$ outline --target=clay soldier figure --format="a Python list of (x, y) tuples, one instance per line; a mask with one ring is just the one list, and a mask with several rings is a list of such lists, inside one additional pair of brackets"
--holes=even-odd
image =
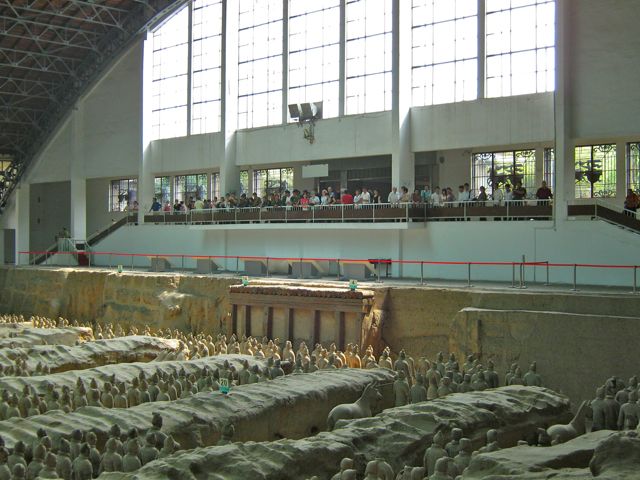
[(70, 445), (70, 452), (72, 460), (75, 460), (79, 455), (83, 437), (82, 431), (76, 429), (72, 431)]
[(168, 436), (161, 431), (163, 423), (162, 416), (158, 413), (154, 411), (152, 419), (152, 428), (148, 431), (154, 434), (155, 439), (156, 443), (156, 448), (163, 448), (165, 444), (165, 440)]
[(345, 457), (341, 460), (340, 465), (340, 472), (336, 473), (331, 479), (332, 480), (341, 480), (342, 476), (342, 473), (346, 470), (348, 470), (353, 469), (354, 463), (353, 459)]
[(311, 356), (310, 359), (308, 369), (308, 373), (312, 373), (317, 371), (319, 369), (316, 363), (317, 361), (315, 356)]
[(303, 367), (302, 360), (302, 356), (298, 355), (296, 359), (293, 374), (301, 374), (305, 373)]
[(429, 369), (426, 374), (427, 381), (431, 386), (431, 379), (432, 377), (436, 379), (435, 382), (436, 387), (440, 382), (441, 380), (441, 376), (438, 370), (437, 371), (437, 366), (434, 361), (434, 363), (432, 363)]
[(93, 467), (89, 458), (90, 451), (88, 446), (85, 443), (80, 450), (80, 454), (73, 462), (72, 466), (73, 470), (74, 480), (91, 480), (93, 473)]
[(487, 363), (487, 369), (484, 373), (485, 378), (488, 388), (499, 388), (499, 377), (495, 369), (494, 363), (491, 359)]
[(424, 384), (424, 378), (421, 372), (417, 374), (416, 384), (411, 387), (410, 393), (411, 403), (418, 403), (427, 400), (427, 390)]
[(437, 394), (438, 398), (441, 398), (450, 394), (453, 393), (451, 387), (450, 388), (451, 379), (448, 377), (443, 377), (440, 384), (439, 389), (438, 387)]
[(127, 402), (129, 407), (133, 407), (139, 405), (141, 402), (139, 386), (139, 381), (137, 377), (132, 378), (132, 386), (128, 389), (127, 394)]
[(410, 393), (410, 388), (406, 380), (405, 371), (400, 369), (398, 372), (398, 378), (394, 381), (393, 388), (395, 399), (395, 406), (397, 407), (406, 405), (409, 403)]
[(33, 455), (33, 459), (29, 464), (26, 471), (26, 476), (27, 480), (33, 480), (38, 477), (40, 472), (44, 466), (44, 459), (46, 452), (45, 448), (41, 445), (38, 445), (34, 450)]
[(596, 398), (591, 401), (592, 417), (592, 426), (591, 431), (597, 431), (602, 430), (606, 428), (605, 424), (604, 401), (604, 387), (600, 387), (596, 389)]
[(518, 367), (517, 366), (513, 375), (510, 379), (508, 385), (524, 385), (524, 380), (522, 377), (522, 372), (520, 368)]
[(478, 453), (487, 453), (495, 451), (500, 450), (498, 443), (498, 432), (494, 429), (489, 429), (486, 434), (486, 442), (487, 442), (485, 446), (479, 449)]
[[(56, 457), (53, 453), (47, 453), (45, 458), (44, 467), (40, 470), (38, 478), (45, 479), (53, 479), (58, 478), (56, 471), (56, 466), (57, 462)], [(0, 472), (0, 480), (3, 480), (2, 475)]]
[(7, 449), (3, 446), (4, 447), (0, 447), (0, 480), (11, 480), (11, 470), (7, 464), (9, 453)]
[(444, 363), (444, 356), (442, 352), (438, 352), (436, 360), (434, 363), (436, 364), (436, 367), (442, 378), (445, 374), (445, 370), (446, 371)]
[(633, 390), (637, 390), (638, 386), (638, 380), (636, 376), (634, 376), (629, 379), (629, 385), (625, 388), (618, 391), (615, 396), (615, 400), (621, 405), (629, 402), (629, 395)]
[(274, 379), (277, 377), (283, 376), (285, 375), (284, 371), (281, 367), (281, 360), (276, 360), (274, 364), (274, 366), (271, 370), (270, 375), (271, 373), (271, 378)]
[(72, 462), (70, 456), (70, 447), (69, 443), (66, 439), (62, 438), (60, 441), (57, 455), (56, 472), (59, 478), (66, 480), (71, 480), (72, 476)]
[(85, 436), (86, 440), (86, 444), (89, 449), (89, 459), (92, 465), (94, 478), (99, 475), (101, 459), (101, 455), (96, 446), (97, 440), (97, 435), (93, 432), (88, 432)]
[(427, 475), (432, 475), (435, 471), (435, 465), (437, 460), (443, 457), (447, 457), (447, 451), (443, 448), (444, 444), (444, 436), (440, 430), (433, 437), (433, 442), (431, 446), (426, 450), (423, 460), (423, 464), (426, 469)]
[(114, 399), (112, 393), (111, 394), (112, 388), (112, 384), (109, 382), (105, 382), (103, 386), (103, 391), (101, 395), (101, 401), (102, 405), (106, 408), (113, 408), (113, 403)]
[(442, 457), (437, 459), (434, 466), (434, 472), (429, 476), (429, 480), (451, 480), (452, 477), (449, 476), (448, 471), (449, 461), (450, 459), (446, 457)]
[(473, 375), (474, 372), (475, 374), (475, 362), (474, 355), (472, 354), (467, 356), (467, 360), (463, 366), (463, 375), (466, 374)]
[(26, 467), (22, 464), (16, 464), (12, 470), (12, 479), (15, 480), (24, 480), (25, 478)]
[(128, 403), (126, 395), (126, 389), (124, 383), (120, 382), (117, 389), (111, 391), (114, 398), (114, 408), (128, 408)]
[(617, 389), (615, 383), (615, 379), (608, 379), (605, 385), (605, 397), (603, 405), (605, 425), (605, 429), (612, 430), (616, 430), (618, 418), (619, 417), (620, 405), (615, 401), (614, 397), (618, 390)]
[(537, 373), (537, 366), (535, 361), (530, 366), (529, 371), (525, 375), (523, 379), (525, 386), (536, 386), (541, 387), (542, 385), (541, 377)]
[(24, 457), (25, 451), (25, 444), (21, 441), (17, 441), (14, 446), (13, 452), (8, 458), (7, 463), (9, 468), (13, 471), (14, 466), (18, 464), (22, 464), (26, 469), (27, 463)]
[[(242, 360), (242, 370), (238, 373), (238, 377), (239, 385), (243, 385), (248, 384), (249, 376), (250, 376), (249, 365), (248, 361), (246, 359)], [(290, 346), (290, 342), (286, 342), (289, 344)]]
[(427, 378), (429, 378), (429, 385), (427, 391), (427, 398), (428, 400), (432, 400), (438, 398), (438, 377), (434, 375), (431, 376)]
[(158, 386), (158, 382), (159, 380), (157, 374), (154, 373), (150, 378), (151, 383), (149, 385), (149, 394), (150, 400), (151, 402), (155, 402), (159, 393), (160, 393), (160, 390)]
[(155, 435), (153, 433), (149, 433), (146, 437), (145, 445), (140, 451), (140, 457), (142, 465), (144, 465), (158, 458), (159, 454), (159, 451), (156, 447)]
[(141, 381), (140, 379), (140, 403), (147, 403), (151, 401), (150, 396), (148, 389), (148, 385), (146, 380), (142, 379)]
[(258, 365), (254, 365), (251, 369), (251, 371), (248, 378), (248, 384), (258, 383), (260, 375), (259, 376), (260, 371)]
[(447, 362), (445, 365), (445, 371), (449, 370), (454, 371), (456, 366), (458, 366), (458, 361), (457, 363), (456, 357), (454, 353), (451, 353)]
[(93, 390), (93, 389), (89, 391), (88, 396), (88, 405), (94, 407), (103, 407), (102, 403), (100, 401), (100, 392), (97, 390)]
[(122, 456), (117, 452), (118, 444), (116, 440), (112, 437), (107, 441), (105, 445), (106, 451), (102, 458), (100, 469), (100, 473), (105, 472), (118, 472), (123, 470), (122, 460)]
[(167, 392), (167, 386), (165, 382), (161, 381), (159, 383), (159, 392), (157, 396), (156, 397), (156, 401), (160, 402), (161, 401), (169, 401), (171, 400)]
[[(488, 385), (485, 379), (485, 376), (483, 371), (478, 371), (476, 375), (476, 380), (472, 385), (473, 390), (478, 391), (482, 391), (487, 389)], [(515, 377), (510, 380), (513, 382)]]
[(404, 350), (400, 350), (399, 357), (396, 361), (394, 365), (394, 370), (398, 372), (402, 371), (404, 372), (406, 381), (410, 387), (412, 385), (411, 376), (409, 365), (406, 359), (406, 354)]
[(472, 447), (471, 440), (467, 438), (461, 438), (459, 444), (459, 450), (458, 454), (454, 457), (454, 461), (458, 469), (458, 473), (463, 473), (468, 466), (471, 460), (472, 456)]
[(510, 381), (511, 379), (515, 374), (516, 369), (518, 368), (518, 364), (517, 363), (513, 363), (508, 371), (505, 376), (505, 380), (504, 385), (511, 385)]
[(133, 440), (128, 443), (127, 454), (123, 458), (123, 472), (131, 472), (139, 469), (142, 465), (138, 455), (139, 455), (139, 445), (137, 440)]
[(120, 427), (115, 423), (111, 428), (109, 432), (109, 437), (110, 437), (108, 441), (112, 441), (115, 446), (115, 451), (121, 455), (123, 451), (123, 445), (121, 439), (121, 431)]
[(637, 404), (639, 398), (637, 390), (632, 390), (628, 395), (629, 401), (620, 407), (620, 411), (617, 425), (619, 430), (635, 430), (638, 425), (640, 416), (640, 405)]
[(460, 444), (460, 440), (462, 439), (463, 433), (462, 429), (458, 428), (453, 428), (451, 431), (451, 441), (446, 444), (445, 449), (450, 458), (454, 458), (459, 452), (461, 447)]
[(173, 437), (170, 435), (164, 439), (164, 443), (159, 455), (159, 458), (163, 458), (168, 456), (172, 454), (180, 448), (180, 444), (174, 441)]
[(392, 370), (392, 363), (390, 358), (389, 357), (389, 353), (387, 349), (385, 349), (382, 353), (379, 359), (378, 365), (382, 368), (386, 368), (390, 370)]

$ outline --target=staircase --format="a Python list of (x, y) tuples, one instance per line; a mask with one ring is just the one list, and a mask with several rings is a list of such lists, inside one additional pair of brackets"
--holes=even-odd
[(582, 216), (587, 216), (593, 219), (598, 219), (619, 227), (633, 233), (640, 234), (640, 221), (636, 213), (617, 206), (611, 203), (602, 201), (598, 199), (592, 204), (568, 205), (568, 215), (573, 217)]
[[(90, 247), (96, 244), (124, 225), (137, 222), (137, 212), (123, 217), (85, 239), (70, 239), (62, 245), (57, 242), (51, 245), (47, 248), (45, 253), (35, 257), (33, 264), (38, 265), (44, 262), (59, 250), (64, 251), (74, 252), (73, 256), (77, 261), (79, 266), (90, 266)], [(59, 248), (63, 245), (64, 249)]]

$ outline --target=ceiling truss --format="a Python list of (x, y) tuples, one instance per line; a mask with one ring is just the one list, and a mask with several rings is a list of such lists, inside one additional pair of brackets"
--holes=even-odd
[(160, 21), (189, 0), (0, 0), (0, 155), (8, 155), (13, 161), (10, 181), (5, 177), (0, 185), (0, 210), (4, 207), (9, 197), (32, 161), (41, 151), (80, 97), (149, 26)]

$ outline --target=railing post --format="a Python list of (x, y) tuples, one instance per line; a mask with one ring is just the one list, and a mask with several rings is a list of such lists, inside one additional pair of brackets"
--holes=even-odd
[(421, 261), (421, 285), (424, 285), (424, 263), (425, 262)]
[(371, 204), (372, 208), (372, 223), (375, 223), (375, 216), (376, 204)]
[(337, 259), (337, 280), (340, 280), (340, 259)]
[(408, 223), (409, 219), (408, 211), (409, 209), (409, 203), (405, 203), (405, 222)]
[(236, 275), (239, 275), (239, 257), (236, 257)]
[(341, 223), (344, 223), (344, 204), (341, 204)]
[(380, 277), (380, 267), (381, 263), (380, 259), (378, 259), (377, 266), (377, 282), (379, 283), (381, 282)]
[(184, 267), (184, 255), (181, 255), (181, 268), (183, 272), (185, 268)]
[(524, 289), (528, 287), (526, 287), (525, 268), (526, 259), (525, 255), (522, 255), (522, 261), (520, 271), (520, 289)]
[(507, 215), (507, 220), (510, 220), (510, 215), (509, 208), (510, 202), (509, 200), (505, 200)]
[(285, 205), (284, 209), (285, 211), (285, 223), (288, 223), (288, 211), (289, 207)]
[(132, 272), (134, 268), (134, 257), (135, 256), (131, 255), (131, 268)]
[(516, 288), (515, 281), (515, 262), (512, 262), (512, 284), (510, 288)]
[(637, 293), (637, 279), (636, 274), (637, 266), (634, 265), (633, 270), (633, 289), (632, 293), (635, 294)]
[(271, 276), (270, 275), (269, 261), (269, 257), (267, 257), (266, 260), (266, 269), (267, 277)]
[(546, 261), (546, 281), (545, 286), (549, 286), (550, 285), (549, 280), (549, 261)]
[(112, 255), (110, 252), (109, 257), (109, 268), (112, 268)]
[(313, 205), (311, 206), (312, 216), (312, 223), (315, 223), (315, 209), (316, 209), (315, 205)]
[(573, 275), (573, 288), (570, 290), (574, 291), (578, 291), (577, 286), (577, 266), (578, 265), (574, 264)]
[(467, 281), (468, 279), (467, 287), (471, 287), (473, 286), (471, 283), (471, 264), (470, 262), (467, 264), (468, 268), (468, 276)]

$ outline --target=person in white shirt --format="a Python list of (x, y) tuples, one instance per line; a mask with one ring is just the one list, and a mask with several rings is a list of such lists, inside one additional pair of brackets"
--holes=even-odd
[(440, 193), (440, 187), (436, 186), (434, 191), (431, 193), (430, 198), (430, 204), (435, 207), (440, 207), (442, 202), (442, 199)]
[(371, 202), (371, 196), (367, 188), (363, 187), (361, 195), (361, 202), (359, 203), (366, 204), (370, 204)]
[(400, 195), (397, 190), (397, 187), (393, 187), (391, 192), (389, 193), (388, 198), (388, 203), (395, 205), (399, 204), (400, 199)]
[(325, 188), (323, 191), (322, 189), (322, 194), (320, 199), (321, 203), (321, 205), (328, 205), (330, 202), (330, 197), (328, 192)]
[(197, 197), (197, 198), (194, 204), (194, 209), (196, 210), (200, 210), (204, 209), (204, 203), (200, 197)]
[(459, 206), (463, 206), (463, 202), (465, 202), (469, 201), (469, 191), (464, 189), (464, 185), (460, 185), (458, 193), (457, 200), (459, 202)]
[(362, 195), (360, 190), (358, 189), (355, 190), (354, 200), (354, 204), (359, 204), (363, 203), (362, 200)]
[(320, 204), (320, 200), (315, 191), (312, 191), (312, 193), (310, 197), (309, 198), (309, 204), (312, 205), (316, 205)]

